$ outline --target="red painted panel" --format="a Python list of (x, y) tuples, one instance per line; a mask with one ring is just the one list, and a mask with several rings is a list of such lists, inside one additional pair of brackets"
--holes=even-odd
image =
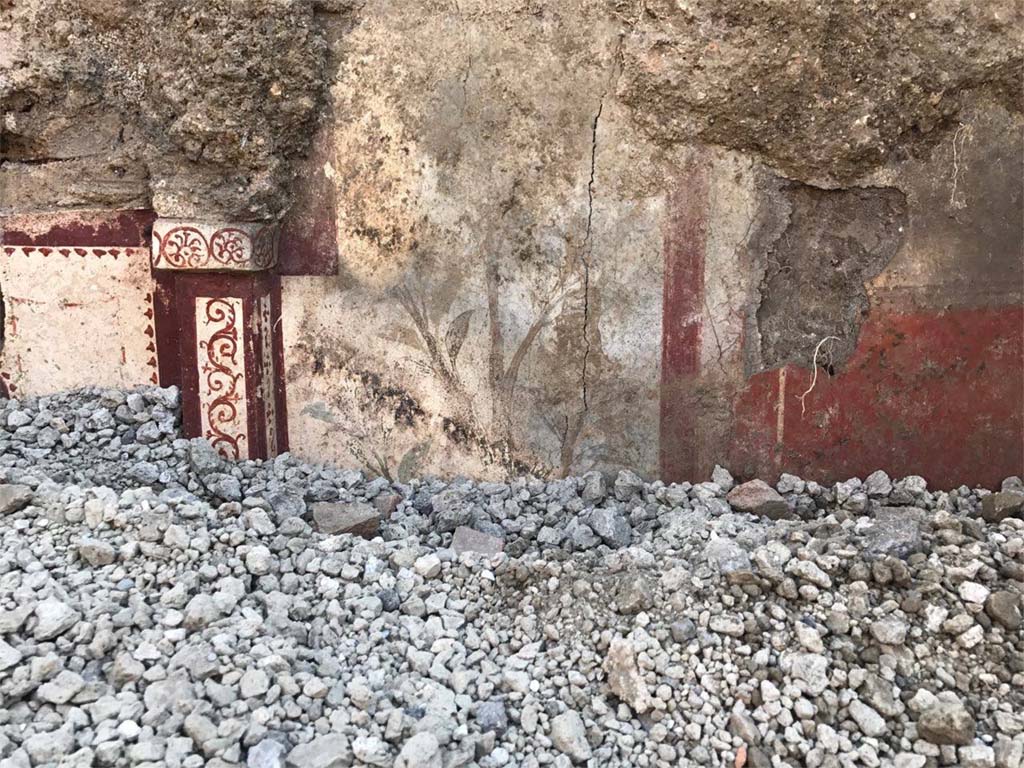
[(282, 282), (279, 275), (272, 275), (270, 279), (271, 312), (272, 328), (272, 344), (276, 405), (277, 449), (278, 454), (289, 451), (287, 411), (287, 402), (284, 349), (282, 323)]
[(1024, 472), (1024, 307), (1016, 306), (929, 312), (873, 312), (861, 330), (857, 351), (833, 378), (820, 369), (815, 389), (806, 397), (803, 414), (799, 397), (810, 385), (811, 371), (794, 367), (754, 375), (738, 399), (730, 466), (744, 476), (773, 476), (782, 470), (822, 482), (865, 476), (879, 467), (895, 477), (918, 473), (934, 488), (950, 489), (963, 484), (996, 487), (1003, 478)]
[(664, 235), (664, 257), (661, 390), (660, 399), (660, 475), (667, 480), (690, 479), (696, 475), (699, 453), (697, 418), (693, 396), (693, 387), (700, 374), (706, 238), (707, 173), (704, 167), (696, 162), (688, 168), (668, 202), (669, 208)]
[(155, 336), (159, 367), (159, 385), (165, 387), (173, 385), (182, 387), (181, 370), (181, 329), (175, 297), (175, 280), (176, 272), (152, 270), (154, 284), (153, 301)]
[[(242, 300), (242, 315), (232, 330), (240, 351), (244, 348), (245, 370), (245, 388), (243, 392), (231, 393), (231, 400), (245, 398), (247, 424), (244, 432), (249, 458), (266, 458), (271, 455), (268, 431), (268, 414), (272, 410), (276, 417), (272, 423), (278, 433), (277, 453), (287, 450), (287, 420), (284, 408), (285, 392), (280, 364), (283, 359), (283, 342), (280, 327), (280, 277), (268, 272), (250, 273), (202, 273), (176, 272), (174, 286), (176, 337), (179, 347), (178, 358), (183, 395), (182, 421), (184, 434), (189, 437), (202, 436), (202, 410), (204, 403), (201, 390), (206, 384), (209, 365), (199, 361), (196, 321), (196, 297), (235, 298)], [(259, 322), (259, 301), (269, 296), (271, 313), (270, 344), (274, 354), (273, 392), (265, 392), (262, 387), (265, 361), (262, 355), (264, 329)]]
[(294, 189), (295, 201), (282, 223), (280, 232), (278, 273), (282, 275), (336, 275), (338, 271), (338, 244), (336, 220), (336, 189), (334, 184), (324, 173), (324, 167), (332, 156), (331, 131), (325, 128), (315, 138), (310, 155), (302, 164), (297, 175)]

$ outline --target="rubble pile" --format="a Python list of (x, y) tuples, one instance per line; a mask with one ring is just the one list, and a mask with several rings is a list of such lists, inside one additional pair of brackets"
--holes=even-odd
[(38, 766), (499, 768), (503, 766), (945, 766), (1020, 768), (1024, 763), (1024, 483), (1011, 477), (998, 492), (967, 488), (933, 492), (919, 476), (894, 481), (882, 472), (827, 487), (786, 474), (773, 486), (758, 480), (737, 484), (725, 469), (696, 485), (647, 483), (630, 472), (553, 480), (519, 478), (505, 484), (425, 479), (402, 484), (283, 456), (267, 462), (227, 462), (206, 441), (180, 439), (175, 389), (126, 392), (91, 390), (0, 405), (0, 768)]

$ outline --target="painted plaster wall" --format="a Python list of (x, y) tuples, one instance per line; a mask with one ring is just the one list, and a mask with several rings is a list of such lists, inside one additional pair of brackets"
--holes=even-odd
[(400, 474), (429, 471), (500, 476), (510, 469), (558, 473), (625, 464), (652, 471), (657, 465), (661, 340), (662, 226), (671, 162), (636, 133), (627, 110), (613, 96), (619, 72), (617, 27), (608, 23), (580, 26), (577, 8), (534, 13), (516, 3), (462, 3), (460, 14), (396, 3), (375, 3), (366, 20), (345, 37), (326, 141), (311, 170), (333, 184), (338, 265), (335, 276), (284, 278), (284, 326), (292, 448), (341, 462), (357, 461)]
[(0, 349), (0, 390), (13, 397), (38, 395), (87, 386), (128, 388), (158, 382), (159, 372), (154, 325), (153, 286), (150, 271), (150, 253), (142, 234), (150, 215), (141, 215), (139, 223), (98, 211), (69, 214), (48, 214), (7, 218), (0, 233), (0, 293), (3, 303), (3, 334)]
[(862, 180), (862, 186), (896, 190), (905, 195), (907, 212), (899, 248), (878, 275), (866, 281), (867, 300), (852, 353), (830, 372), (821, 366), (813, 391), (804, 394), (815, 380), (806, 360), (769, 368), (758, 362), (754, 343), (744, 385), (732, 405), (732, 438), (716, 448), (739, 473), (786, 471), (837, 478), (864, 474), (879, 466), (896, 475), (916, 473), (943, 487), (982, 482), (993, 485), (1024, 468), (1024, 177), (1021, 172), (1024, 143), (1021, 121), (997, 106), (982, 103), (964, 112), (958, 127), (925, 157), (895, 163)]
[[(137, 116), (116, 86), (147, 52), (125, 45), (105, 70), (73, 44), (95, 33), (106, 43), (124, 36), (165, 4), (87, 4), (73, 14), (60, 0), (31, 0), (0, 33), (15, 42), (6, 67), (0, 213), (44, 220), (59, 209), (145, 207), (162, 217), (265, 219), (285, 210), (279, 265), (289, 440), (297, 454), (401, 477), (427, 472), (497, 477), (522, 470), (554, 475), (627, 466), (653, 477), (702, 479), (718, 461), (745, 475), (794, 471), (825, 480), (870, 472), (921, 473), (936, 485), (997, 481), (1024, 468), (1024, 361), (1021, 107), (1013, 91), (1020, 55), (1012, 4), (927, 3), (908, 16), (905, 3), (879, 2), (868, 17), (857, 4), (752, 3), (728, 0), (705, 4), (586, 2), (286, 2), (290, 15), (275, 15), (273, 3), (249, 3), (236, 30), (233, 5), (165, 5), (203, 55), (188, 60), (191, 100), (169, 103), (144, 82), (131, 82), (157, 109)], [(207, 64), (234, 34), (255, 35), (265, 55), (248, 76), (244, 56), (225, 69)], [(114, 296), (120, 272), (54, 276)], [(30, 275), (8, 271), (0, 280), (5, 302), (25, 293)], [(58, 388), (63, 380), (32, 363), (37, 388)], [(67, 9), (69, 24), (49, 31), (48, 8)], [(10, 351), (36, 344), (11, 328), (5, 334)], [(78, 360), (66, 336), (57, 334), (58, 358)], [(138, 336), (134, 324), (117, 320), (117, 338)], [(112, 359), (102, 373), (130, 383)], [(75, 382), (98, 376), (76, 362)], [(297, 37), (274, 32), (293, 19)], [(109, 209), (75, 215), (102, 220)]]
[[(951, 483), (1020, 466), (1023, 355), (1014, 319), (1021, 305), (1020, 185), (1011, 161), (1020, 144), (1020, 121), (995, 103), (982, 101), (962, 114), (962, 125), (928, 152), (893, 160), (834, 193), (786, 179), (751, 155), (709, 148), (669, 149), (645, 139), (621, 101), (621, 39), (614, 25), (581, 27), (569, 11), (528, 14), (516, 6), (463, 4), (458, 14), (382, 3), (367, 5), (365, 20), (339, 43), (339, 82), (303, 186), (316, 188), (319, 216), (300, 205), (301, 235), (282, 259), (327, 266), (325, 276), (285, 277), (283, 307), (292, 449), (401, 476), (422, 472), (495, 476), (525, 470), (556, 474), (625, 466), (671, 478), (704, 477), (717, 462), (730, 461), (743, 473), (777, 473), (787, 468), (835, 478), (894, 465)], [(971, 332), (960, 328), (958, 344), (945, 342), (961, 311), (981, 307), (1003, 318), (984, 343), (989, 369), (954, 375), (980, 359)], [(785, 284), (808, 283), (782, 298), (782, 352), (763, 347), (760, 307), (770, 301), (771, 273)], [(914, 316), (925, 330), (893, 380), (878, 355), (879, 338), (901, 333)], [(964, 413), (953, 429), (972, 435), (974, 455), (946, 454), (931, 439), (950, 408)], [(815, 216), (812, 205), (850, 221), (828, 223), (847, 234), (791, 226), (794, 216)], [(820, 383), (806, 396), (815, 344), (835, 332), (842, 339), (824, 344)], [(938, 349), (951, 360), (935, 384)], [(880, 226), (878, 204), (891, 211), (892, 221)]]

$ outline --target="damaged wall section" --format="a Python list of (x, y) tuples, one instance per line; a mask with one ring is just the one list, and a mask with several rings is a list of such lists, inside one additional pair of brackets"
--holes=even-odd
[(816, 350), (821, 343), (830, 374), (851, 356), (856, 348), (860, 326), (870, 310), (866, 284), (883, 270), (904, 242), (908, 217), (906, 197), (900, 190), (869, 188), (826, 190), (799, 184), (786, 183), (768, 195), (771, 201), (767, 205), (785, 218), (785, 226), (755, 257), (765, 265), (756, 317), (760, 340), (761, 370), (791, 364), (812, 367)]

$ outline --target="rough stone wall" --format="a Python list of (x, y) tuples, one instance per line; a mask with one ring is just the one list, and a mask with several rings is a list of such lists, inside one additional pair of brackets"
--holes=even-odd
[(981, 92), (1009, 109), (1021, 109), (1022, 8), (1013, 0), (975, 3), (952, 0), (849, 0), (827, 3), (810, 0), (720, 0), (710, 3), (646, 0), (613, 4), (628, 29), (623, 50), (625, 75), (619, 92), (645, 130), (662, 143), (690, 143), (695, 139), (757, 154), (788, 177), (823, 186), (849, 184), (890, 161), (922, 154), (958, 123), (960, 112)]
[(127, 0), (14, 0), (6, 3), (0, 37), (3, 54), (0, 94), (4, 123), (0, 133), (2, 154), (0, 207), (19, 210), (76, 207), (153, 207), (168, 216), (256, 219), (279, 217), (287, 206), (292, 160), (304, 154), (328, 78), (325, 32), (311, 0), (149, 0), (140, 3)]
[[(951, 363), (920, 350), (902, 361), (904, 379), (869, 379), (864, 392), (911, 392), (937, 370), (950, 387), (931, 391), (928, 414), (957, 406), (954, 383), (982, 414), (957, 426), (983, 436), (961, 464), (1021, 435), (1020, 339), (1011, 330), (1021, 306), (1022, 11), (1018, 3), (718, 1), (710, 3), (520, 0), (437, 2), (90, 2), (7, 0), (0, 28), (0, 214), (79, 208), (151, 207), (161, 216), (285, 220), (281, 267), (291, 445), (297, 452), (400, 476), (423, 472), (493, 475), (526, 470), (555, 474), (626, 465), (653, 475), (697, 476), (726, 459), (751, 472), (791, 467), (817, 473), (858, 472), (866, 461), (925, 462), (930, 456), (903, 449), (885, 456), (858, 448), (842, 461), (843, 434), (875, 431), (870, 404), (841, 399), (861, 386), (847, 377), (887, 370), (885, 351), (867, 361), (867, 340), (905, 334), (912, 315)], [(967, 373), (972, 333), (995, 346), (986, 369)], [(927, 423), (903, 419), (901, 447)], [(817, 361), (821, 380), (814, 392), (799, 399)], [(1010, 466), (1021, 452), (1010, 447), (1000, 457)], [(797, 436), (810, 447), (802, 454), (788, 445)]]

